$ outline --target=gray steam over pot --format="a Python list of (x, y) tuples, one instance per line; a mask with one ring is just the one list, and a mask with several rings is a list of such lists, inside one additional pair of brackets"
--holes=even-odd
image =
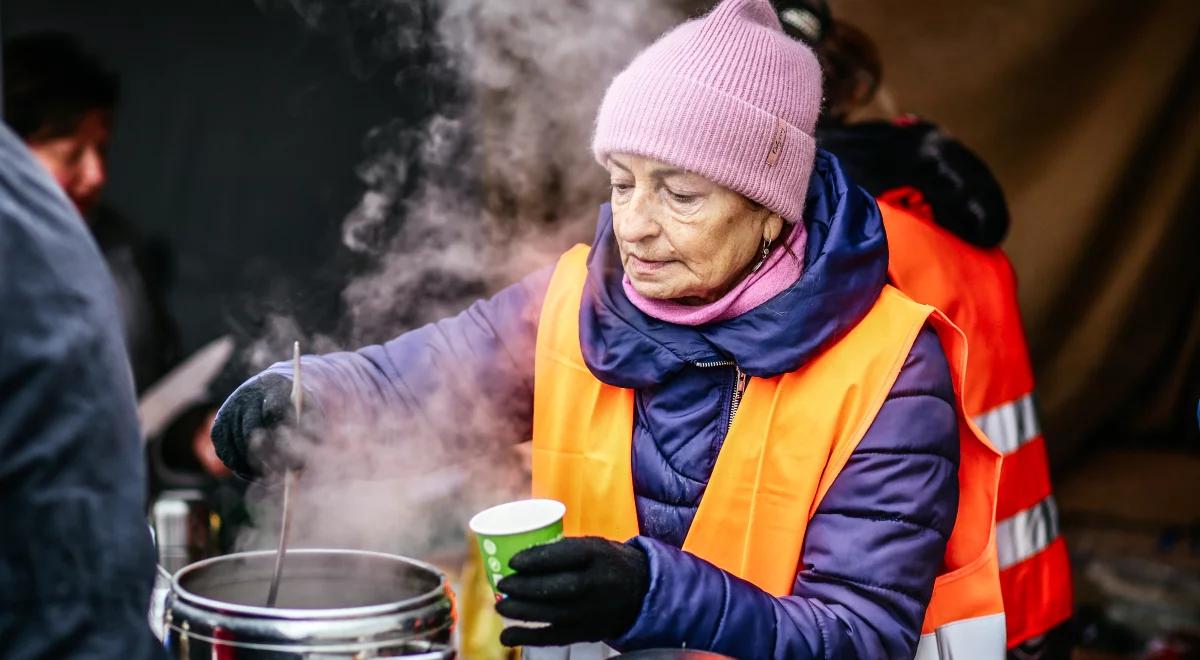
[(350, 550), (290, 549), (275, 608), (265, 607), (275, 556), (274, 551), (240, 553), (202, 560), (175, 573), (166, 606), (164, 642), (172, 659), (193, 660), (230, 657), (239, 660), (311, 660), (399, 658), (437, 660), (455, 658), (449, 645), (455, 618), (451, 592), (444, 575), (430, 565), (389, 554)]

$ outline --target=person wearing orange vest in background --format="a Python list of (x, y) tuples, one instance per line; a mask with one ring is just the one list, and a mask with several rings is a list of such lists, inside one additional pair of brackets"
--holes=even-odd
[(1004, 456), (997, 507), (997, 540), (1009, 641), (1013, 658), (1064, 657), (1068, 652), (1073, 601), (1069, 558), (1059, 530), (1045, 446), (1035, 408), (1033, 375), (1020, 316), (1014, 272), (1000, 245), (1010, 221), (1002, 190), (983, 161), (931, 123), (906, 115), (890, 121), (851, 121), (851, 115), (874, 98), (882, 76), (878, 57), (868, 37), (852, 26), (833, 20), (824, 1), (779, 2), (785, 28), (815, 47), (825, 72), (827, 106), (817, 132), (819, 145), (837, 155), (856, 182), (877, 197), (888, 236), (890, 281), (913, 299), (937, 307), (965, 332), (970, 348), (964, 402), (967, 410)]
[[(342, 419), (362, 424), (381, 410), (451, 439), (514, 443), (533, 437), (533, 495), (564, 501), (566, 539), (519, 552), (510, 562), (516, 573), (500, 581), (497, 611), (511, 619), (548, 623), (543, 627), (509, 626), (500, 637), (532, 658), (588, 658), (653, 647), (711, 650), (739, 658), (1003, 658), (1004, 626), (993, 525), (1000, 457), (964, 411), (966, 341), (944, 315), (887, 285), (887, 246), (876, 202), (845, 177), (836, 158), (817, 149), (812, 135), (820, 108), (822, 74), (811, 49), (785, 35), (769, 0), (724, 0), (709, 14), (663, 35), (612, 81), (599, 110), (592, 152), (611, 177), (610, 203), (602, 206), (593, 245), (572, 248), (551, 268), (535, 273), (457, 316), (356, 351), (304, 358), (306, 396), (318, 418), (304, 423), (311, 435), (331, 443)], [(281, 363), (245, 384), (221, 407), (212, 435), (219, 454), (237, 473), (252, 477), (271, 464), (272, 451), (301, 460), (268, 431), (286, 420), (291, 367)]]

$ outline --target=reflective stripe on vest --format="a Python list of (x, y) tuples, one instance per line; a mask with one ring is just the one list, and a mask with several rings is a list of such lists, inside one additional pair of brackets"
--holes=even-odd
[(913, 299), (940, 308), (964, 333), (971, 348), (963, 404), (993, 445), (1005, 455), (997, 499), (997, 545), (1002, 567), (1001, 581), (1006, 605), (1009, 646), (1044, 633), (1070, 616), (1073, 605), (1069, 562), (1057, 530), (1057, 515), (1051, 493), (1048, 462), (1033, 395), (1034, 381), (1016, 299), (1015, 278), (1010, 264), (1001, 250), (981, 250), (962, 241), (932, 222), (915, 189), (898, 189), (881, 195), (879, 201), (889, 242), (889, 276), (894, 284)]
[[(1031, 558), (1048, 547), (1059, 537), (1058, 514), (1053, 495), (1045, 494), (1033, 505), (997, 520), (997, 547), (1001, 570), (1006, 569)], [(1003, 455), (1010, 456), (1042, 436), (1032, 393), (1014, 401), (1003, 404), (975, 418), (976, 423)]]
[(958, 621), (942, 626), (932, 633), (923, 634), (920, 638), (914, 660), (973, 660), (977, 658), (997, 657), (995, 649), (1005, 647), (1005, 614), (997, 614)]
[(580, 643), (568, 646), (542, 647), (523, 647), (521, 654), (522, 660), (604, 660), (620, 655), (617, 651), (601, 643)]
[(975, 417), (975, 421), (997, 450), (1006, 455), (1013, 453), (1021, 447), (1042, 434), (1034, 405), (1033, 394), (1026, 394), (1015, 400), (1004, 403)]
[[(847, 334), (797, 371), (770, 378), (750, 378), (682, 548), (778, 597), (791, 594), (808, 521), (881, 408), (920, 331), (927, 323), (937, 331), (951, 367), (957, 393), (961, 388), (966, 346), (960, 332), (933, 308), (916, 304), (891, 287), (885, 287), (872, 310)], [(635, 392), (603, 384), (585, 367), (580, 348), (578, 317), (586, 275), (587, 246), (577, 246), (560, 259), (545, 299), (537, 336), (533, 446), (533, 494), (566, 502), (565, 532), (569, 535), (595, 535), (622, 541), (639, 534), (632, 480), (631, 452)], [(975, 628), (960, 623), (977, 620), (1003, 621), (993, 523), (999, 456), (968, 419), (960, 401), (959, 511), (921, 632), (959, 631), (942, 636), (951, 645)], [(963, 652), (977, 658), (1003, 658), (1004, 648), (991, 633), (964, 643)], [(804, 442), (795, 442), (797, 429), (804, 429)], [(978, 651), (992, 641), (990, 652)]]
[(1032, 557), (1049, 546), (1059, 536), (1057, 508), (1053, 496), (1048, 496), (1039, 503), (1008, 518), (997, 522), (997, 544), (1000, 568), (1008, 568)]
[[(1038, 498), (1037, 503), (1009, 516), (998, 519), (997, 543), (1001, 568), (1006, 568), (1032, 556), (1046, 547), (1058, 537), (1057, 507), (1051, 494)], [(975, 418), (976, 423), (996, 448), (1006, 456), (1011, 456), (1042, 436), (1035, 408), (1033, 394), (1028, 394), (1014, 401), (1003, 404)]]

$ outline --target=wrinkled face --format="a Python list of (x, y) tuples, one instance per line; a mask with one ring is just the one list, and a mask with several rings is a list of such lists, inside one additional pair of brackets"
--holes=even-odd
[(52, 175), (85, 218), (95, 205), (106, 181), (106, 155), (110, 132), (110, 114), (103, 110), (92, 110), (86, 112), (73, 132), (67, 135), (43, 139), (33, 138), (28, 145), (33, 154)]
[(634, 155), (612, 154), (606, 166), (610, 175), (613, 225), (624, 270), (636, 291), (647, 298), (672, 300), (685, 304), (703, 304), (718, 299), (745, 277), (759, 258), (763, 240), (774, 241), (783, 228), (783, 219), (767, 209), (754, 204), (741, 195), (700, 176), (654, 160)]

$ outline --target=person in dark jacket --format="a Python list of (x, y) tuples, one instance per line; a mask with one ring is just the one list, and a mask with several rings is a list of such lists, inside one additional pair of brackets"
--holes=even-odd
[(4, 115), (7, 122), (68, 196), (96, 240), (113, 277), (122, 326), (138, 392), (142, 392), (170, 369), (179, 357), (178, 332), (164, 302), (170, 259), (164, 244), (146, 239), (123, 217), (100, 199), (108, 180), (108, 150), (118, 92), (118, 79), (82, 48), (74, 37), (57, 31), (18, 35), (4, 42)]
[(121, 658), (127, 660), (165, 657), (147, 622), (155, 556), (144, 515), (145, 488), (132, 379), (124, 352), (112, 283), (99, 252), (70, 201), (12, 132), (0, 125), (0, 457), (0, 656), (10, 660), (55, 660), (63, 658)]
[[(886, 286), (887, 246), (875, 201), (850, 181), (835, 157), (814, 147), (812, 136), (821, 101), (820, 72), (811, 50), (785, 36), (768, 0), (725, 0), (710, 14), (663, 36), (613, 81), (600, 110), (592, 151), (611, 176), (611, 202), (602, 206), (590, 251), (572, 250), (555, 268), (540, 270), (458, 315), (352, 352), (303, 357), (304, 392), (328, 442), (343, 425), (401, 424), (404, 433), (516, 443), (533, 437), (535, 493), (546, 478), (542, 461), (559, 461), (550, 445), (577, 441), (545, 423), (548, 415), (617, 451), (617, 480), (583, 469), (559, 471), (569, 483), (608, 488), (628, 499), (632, 538), (571, 538), (572, 503), (568, 501), (568, 539), (517, 554), (497, 608), (507, 618), (550, 623), (542, 628), (509, 627), (501, 641), (525, 645), (529, 657), (574, 657), (579, 643), (601, 641), (620, 651), (669, 646), (709, 650), (740, 658), (912, 658), (959, 513), (960, 438), (967, 437), (944, 339), (922, 312), (910, 335), (871, 334), (865, 327), (896, 294)], [(767, 442), (744, 429), (771, 416), (762, 388), (802, 379), (831, 355), (845, 355), (850, 375), (871, 372), (843, 347), (868, 336), (898, 350), (890, 375), (862, 419), (836, 402), (813, 413), (823, 423), (857, 427), (853, 440), (794, 468), (836, 475), (822, 497), (783, 487), (756, 492), (790, 519), (806, 523), (802, 545), (761, 546), (783, 574), (783, 589), (767, 589), (738, 569), (688, 550), (718, 499), (739, 486), (720, 474), (731, 453)], [(279, 363), (241, 386), (219, 410), (212, 436), (220, 457), (248, 479), (302, 460), (286, 444), (292, 366)], [(604, 437), (591, 394), (599, 390), (630, 402), (631, 423)], [(831, 444), (812, 425), (797, 424), (770, 436), (783, 453)], [(551, 411), (536, 403), (557, 395), (568, 401)], [(576, 645), (540, 654), (530, 646)], [(755, 515), (730, 510), (729, 522)], [(991, 526), (990, 510), (973, 520)], [(802, 402), (779, 400), (780, 411)], [(573, 378), (583, 386), (560, 391)]]
[[(1065, 546), (1059, 532), (1044, 440), (1032, 401), (1012, 408), (1003, 405), (1014, 393), (1032, 397), (1032, 371), (1021, 325), (1012, 268), (1000, 247), (1011, 222), (1003, 189), (984, 161), (965, 145), (933, 122), (908, 114), (886, 120), (862, 119), (883, 84), (883, 66), (873, 41), (858, 28), (833, 17), (825, 0), (781, 0), (778, 4), (786, 30), (815, 48), (826, 78), (826, 105), (816, 133), (819, 146), (837, 155), (852, 178), (885, 205), (904, 210), (922, 224), (916, 233), (934, 235), (939, 227), (952, 235), (932, 261), (919, 246), (906, 244), (913, 236), (899, 227), (889, 227), (890, 271), (896, 284), (910, 296), (943, 309), (961, 324), (974, 348), (967, 375), (977, 392), (988, 392), (967, 407), (994, 444), (1006, 453), (997, 501), (997, 546), (1001, 559), (1001, 584), (1006, 605), (1010, 657), (1025, 659), (1068, 657), (1073, 640), (1071, 571)], [(972, 280), (935, 282), (939, 273), (951, 263), (975, 263), (981, 255), (1003, 265), (1001, 278), (978, 267)], [(970, 327), (979, 326), (987, 318), (986, 337), (992, 341), (975, 342)], [(1007, 393), (1005, 383), (1029, 382)]]
[(931, 122), (908, 114), (885, 120), (860, 118), (875, 100), (883, 81), (883, 67), (876, 47), (871, 38), (855, 26), (834, 18), (825, 0), (777, 0), (781, 20), (788, 34), (812, 46), (819, 59), (825, 80), (825, 105), (818, 123), (817, 144), (838, 156), (852, 179), (876, 197), (907, 187), (919, 191), (929, 214), (940, 225), (971, 245), (986, 249), (997, 247), (1006, 235), (1009, 224), (1008, 210), (1002, 189), (987, 165), (973, 151)]

